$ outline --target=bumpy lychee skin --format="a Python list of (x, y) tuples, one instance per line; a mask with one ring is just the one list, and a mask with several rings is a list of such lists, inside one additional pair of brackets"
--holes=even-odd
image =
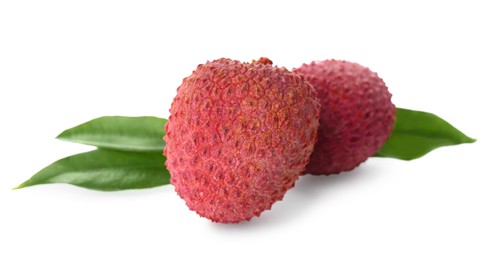
[(320, 105), (315, 90), (299, 75), (284, 68), (273, 67), (270, 59), (262, 58), (258, 62), (248, 63), (222, 58), (199, 66), (189, 77), (185, 78), (179, 88), (171, 106), (169, 120), (165, 128), (167, 166), (171, 175), (171, 181), (176, 191), (190, 209), (215, 222), (236, 223), (260, 215), (262, 211), (270, 209), (274, 202), (282, 199), (286, 191), (291, 188), (305, 168), (317, 138), (318, 121)]
[(351, 62), (335, 60), (327, 60), (303, 65), (294, 71), (304, 76), (305, 79), (311, 83), (318, 93), (321, 104), (320, 124), (318, 132), (318, 140), (306, 170), (307, 173), (318, 175), (329, 175), (351, 170), (375, 154), (388, 138), (393, 128), (396, 108), (391, 101), (391, 96), (383, 80), (375, 73), (363, 66)]

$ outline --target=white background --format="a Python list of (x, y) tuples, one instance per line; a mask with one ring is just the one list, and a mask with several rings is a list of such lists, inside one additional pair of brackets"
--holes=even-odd
[[(242, 3), (231, 1), (121, 1), (98, 0), (76, 1), (7, 1), (0, 1), (0, 152), (0, 259), (203, 259), (397, 259), (497, 259), (497, 172), (495, 168), (495, 102), (497, 43), (496, 37), (497, 9), (488, 1), (379, 1), (334, 3), (329, 1), (249, 1)], [(374, 157), (352, 172), (330, 177), (303, 176), (283, 200), (259, 218), (237, 225), (214, 224), (188, 210), (171, 186), (145, 190), (106, 193), (87, 190), (67, 185), (48, 185), (16, 190), (11, 189), (45, 166), (63, 157), (92, 148), (58, 141), (53, 138), (65, 129), (102, 115), (153, 116), (167, 117), (170, 104), (181, 81), (200, 63), (222, 57), (250, 61), (266, 55), (277, 65), (292, 68), (311, 61), (333, 58), (358, 62), (379, 73), (388, 85), (396, 106), (434, 112), (479, 141), (475, 144), (441, 148), (418, 160), (408, 162)]]

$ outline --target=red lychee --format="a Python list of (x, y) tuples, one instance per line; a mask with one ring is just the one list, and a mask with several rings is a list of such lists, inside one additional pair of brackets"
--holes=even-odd
[(388, 138), (393, 128), (396, 110), (391, 101), (391, 96), (384, 82), (378, 75), (367, 68), (356, 63), (336, 60), (327, 60), (303, 65), (294, 71), (304, 76), (307, 81), (311, 83), (318, 93), (321, 104), (320, 123), (317, 143), (305, 172), (317, 175), (329, 175), (351, 170), (375, 154)]
[(239, 222), (260, 215), (262, 211), (270, 209), (273, 203), (282, 199), (286, 191), (292, 187), (307, 164), (317, 137), (318, 121), (320, 104), (315, 91), (301, 76), (284, 68), (274, 67), (269, 59), (264, 58), (252, 63), (244, 63), (234, 60), (222, 58), (199, 66), (179, 87), (170, 109), (170, 117), (165, 129), (167, 166), (171, 175), (171, 182), (179, 196), (184, 199), (190, 209), (215, 222)]

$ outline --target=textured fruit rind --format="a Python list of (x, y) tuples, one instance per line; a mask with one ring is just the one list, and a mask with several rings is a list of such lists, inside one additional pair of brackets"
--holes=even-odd
[(305, 79), (311, 83), (318, 93), (321, 104), (320, 124), (318, 132), (318, 140), (306, 171), (311, 174), (322, 175), (334, 174), (351, 170), (375, 154), (387, 140), (393, 128), (395, 116), (395, 107), (391, 101), (391, 95), (382, 79), (378, 75), (367, 68), (356, 63), (336, 60), (326, 60), (303, 65), (294, 71), (304, 76)]
[(262, 211), (269, 209), (274, 202), (282, 199), (286, 191), (292, 187), (305, 168), (317, 138), (318, 119), (320, 105), (315, 90), (299, 75), (283, 68), (273, 67), (268, 59), (245, 63), (223, 58), (198, 66), (191, 76), (184, 79), (171, 106), (169, 120), (165, 128), (167, 166), (171, 174), (171, 181), (180, 197), (184, 199), (190, 209), (215, 222), (237, 222), (259, 216)]

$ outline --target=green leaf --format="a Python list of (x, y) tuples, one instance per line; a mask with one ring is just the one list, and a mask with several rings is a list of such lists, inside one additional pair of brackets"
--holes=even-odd
[(396, 120), (393, 132), (390, 137), (380, 150), (375, 156), (380, 157), (388, 157), (406, 160), (412, 160), (420, 157), (439, 147), (454, 145), (465, 143), (472, 143), (477, 140), (470, 138), (447, 122), (439, 117), (430, 113), (399, 108), (397, 108)]
[(152, 151), (163, 152), (165, 144), (163, 139), (164, 135), (164, 126), (168, 120), (155, 117), (133, 117), (111, 116), (97, 118), (62, 132), (57, 138), (62, 140), (91, 145), (104, 148), (127, 151), (145, 151), (154, 152)]
[(57, 161), (38, 172), (27, 181), (15, 188), (17, 189), (40, 184), (59, 183), (66, 183), (94, 190), (109, 191), (149, 188), (169, 184), (169, 173), (164, 165), (165, 157), (160, 153), (138, 152), (129, 152), (101, 149), (100, 149), (67, 157)]

